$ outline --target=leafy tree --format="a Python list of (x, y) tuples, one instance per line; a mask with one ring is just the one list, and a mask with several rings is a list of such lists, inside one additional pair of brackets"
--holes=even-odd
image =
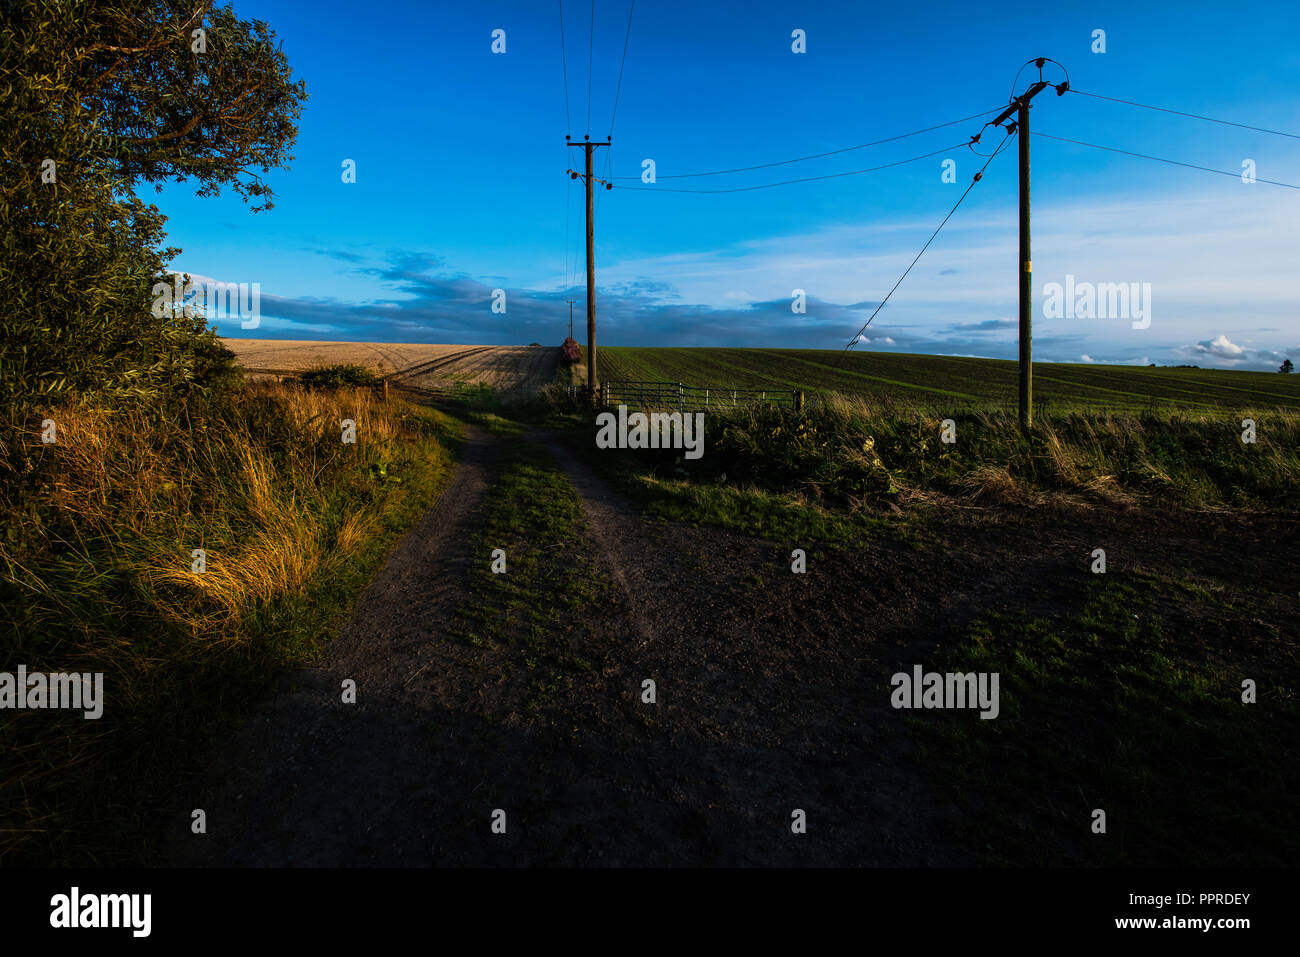
[(271, 207), (272, 194), (261, 174), (287, 165), (306, 88), (295, 81), (267, 23), (239, 21), (231, 9), (196, 0), (13, 0), (0, 7), (0, 196), (0, 390), (0, 414), (19, 415), (60, 396), (93, 396), (110, 402), (157, 401), (191, 391), (228, 365), (229, 356), (201, 317), (151, 309), (153, 285), (166, 280), (165, 264), (180, 251), (163, 247), (165, 216), (135, 195), (139, 185), (192, 180), (204, 197), (230, 187), (257, 211)]
[(1293, 372), (1293, 364), (1291, 359), (1286, 358), (1279, 369), (1279, 373), (1289, 374)]

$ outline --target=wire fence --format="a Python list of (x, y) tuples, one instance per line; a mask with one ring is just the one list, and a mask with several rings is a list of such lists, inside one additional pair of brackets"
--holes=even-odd
[[(800, 390), (780, 389), (743, 389), (712, 386), (691, 386), (678, 382), (642, 380), (610, 380), (601, 384), (598, 399), (600, 405), (606, 407), (622, 405), (641, 408), (666, 408), (684, 412), (723, 410), (755, 403), (771, 403), (799, 410), (803, 403), (803, 394)], [(586, 387), (581, 385), (568, 387), (570, 394), (576, 397), (586, 394)]]

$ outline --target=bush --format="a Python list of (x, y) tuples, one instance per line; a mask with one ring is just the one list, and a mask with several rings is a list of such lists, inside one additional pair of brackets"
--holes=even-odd
[(579, 344), (571, 337), (566, 337), (561, 346), (561, 364), (568, 366), (574, 365), (580, 362), (582, 358), (582, 353)]
[(382, 380), (367, 368), (357, 364), (336, 364), (318, 367), (301, 373), (298, 378), (301, 384), (308, 388), (330, 390), (345, 387), (371, 387), (379, 384)]
[[(1046, 493), (1063, 492), (1116, 501), (1137, 497), (1181, 506), (1293, 507), (1300, 503), (1300, 415), (1282, 410), (1250, 412), (1228, 417), (1195, 414), (1069, 412), (1038, 416), (1031, 434), (1021, 433), (1015, 411), (956, 411), (946, 413), (894, 403), (869, 404), (857, 398), (829, 396), (810, 401), (803, 415), (772, 405), (757, 405), (706, 414), (706, 455), (697, 462), (682, 462), (682, 467), (780, 490), (798, 489), (819, 498), (858, 501), (887, 498), (903, 488), (1003, 502), (1027, 501)], [(1243, 444), (1236, 423), (1245, 415), (1267, 424), (1254, 444)], [(954, 420), (957, 442), (948, 445), (939, 439), (944, 418)]]
[(892, 477), (877, 453), (875, 438), (865, 425), (832, 405), (814, 405), (802, 414), (766, 402), (705, 417), (707, 455), (699, 461), (708, 463), (709, 471), (775, 488), (796, 488), (815, 496), (840, 500), (889, 498), (898, 492)]

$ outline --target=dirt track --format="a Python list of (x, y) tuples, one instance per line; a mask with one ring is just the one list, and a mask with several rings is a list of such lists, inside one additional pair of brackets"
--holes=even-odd
[[(539, 431), (508, 440), (470, 429), (464, 458), (438, 505), (400, 542), (317, 669), (303, 672), (254, 718), (174, 807), (164, 861), (178, 865), (960, 865), (973, 863), (968, 836), (943, 820), (950, 799), (922, 772), (904, 721), (887, 704), (888, 675), (937, 655), (943, 643), (986, 608), (1015, 605), (1032, 618), (1078, 614), (1080, 562), (1097, 541), (1123, 537), (1132, 560), (1187, 568), (1243, 584), (1277, 573), (1260, 542), (1268, 532), (1227, 516), (1209, 517), (1207, 529), (1191, 531), (1136, 515), (988, 514), (974, 509), (944, 529), (945, 548), (879, 540), (868, 548), (811, 556), (808, 575), (789, 574), (789, 546), (714, 530), (646, 520), (554, 436)], [(585, 548), (612, 586), (612, 599), (584, 611), (593, 632), (616, 637), (615, 653), (555, 700), (549, 721), (530, 718), (510, 671), (521, 668), (517, 647), (475, 648), (452, 634), (458, 606), (470, 599), (467, 551), (508, 441), (544, 444), (581, 497)], [(1170, 628), (1247, 654), (1264, 637), (1172, 607)], [(645, 677), (655, 678), (661, 698), (648, 722), (636, 695)], [(792, 807), (808, 812), (809, 833), (793, 839), (788, 826)], [(188, 814), (196, 806), (208, 811), (208, 835), (190, 835)], [(492, 835), (488, 818), (495, 807), (509, 810), (509, 833)], [(342, 705), (339, 690), (345, 677), (358, 682), (357, 705)], [(1073, 853), (1086, 862), (1091, 847), (1084, 827)]]
[[(895, 768), (899, 746), (865, 734), (866, 714), (884, 709), (878, 700), (857, 717), (842, 721), (841, 702), (872, 697), (856, 690), (864, 672), (885, 667), (868, 648), (873, 636), (843, 620), (795, 626), (740, 583), (756, 569), (775, 574), (786, 567), (781, 547), (729, 533), (648, 523), (577, 459), (542, 433), (528, 437), (548, 447), (582, 498), (587, 547), (616, 588), (610, 605), (587, 612), (598, 617), (598, 632), (619, 635), (616, 659), (569, 698), (563, 726), (515, 718), (525, 710), (497, 674), (516, 665), (457, 641), (451, 632), (458, 605), (468, 599), (465, 549), (500, 459), (501, 440), (470, 429), (465, 457), (439, 503), (400, 543), (317, 668), (302, 672), (240, 732), (174, 810), (165, 861), (178, 866), (827, 864), (932, 863), (962, 861), (954, 851), (938, 848), (926, 822), (927, 806), (908, 774)], [(636, 693), (644, 676), (656, 676), (664, 699), (652, 728), (638, 721)], [(820, 823), (810, 840), (791, 843), (787, 823), (791, 807), (802, 807)], [(494, 838), (485, 824), (493, 807), (510, 808), (510, 833)], [(189, 832), (189, 808), (207, 809), (210, 832), (199, 839)], [(345, 677), (359, 685), (357, 705), (342, 705), (339, 690)]]
[(222, 342), (236, 354), (245, 370), (253, 375), (290, 375), (325, 364), (360, 364), (395, 383), (425, 390), (443, 390), (459, 385), (486, 385), (497, 391), (534, 392), (553, 378), (559, 355), (558, 348), (537, 346), (488, 346), (429, 344), (397, 344), (240, 339), (229, 338)]

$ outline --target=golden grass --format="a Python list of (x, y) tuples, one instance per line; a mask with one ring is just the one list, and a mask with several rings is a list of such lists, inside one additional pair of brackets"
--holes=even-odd
[[(128, 823), (116, 809), (146, 806), (173, 782), (175, 767), (266, 691), (277, 673), (310, 660), (381, 559), (384, 544), (412, 522), (443, 485), (452, 461), (442, 437), (455, 429), (443, 415), (363, 390), (312, 393), (293, 385), (259, 385), (192, 409), (116, 411), (64, 402), (0, 433), (0, 671), (24, 664), (33, 670), (104, 671), (111, 699), (101, 722), (54, 712), (0, 712), (0, 858), (33, 862), (98, 860), (138, 849), (142, 822)], [(341, 419), (356, 421), (356, 444), (342, 443)], [(41, 443), (41, 421), (56, 421), (57, 442)], [(206, 551), (206, 568), (197, 572), (192, 552)]]
[[(64, 405), (45, 414), (57, 423), (57, 442), (41, 446), (39, 422), (28, 437), (50, 478), (42, 492), (75, 548), (99, 539), (132, 560), (146, 589), (166, 616), (200, 634), (236, 634), (242, 615), (279, 597), (302, 595), (324, 568), (344, 562), (361, 548), (375, 529), (374, 515), (360, 511), (332, 520), (320, 499), (320, 481), (328, 470), (399, 456), (409, 408), (401, 399), (386, 399), (367, 390), (310, 391), (293, 384), (262, 383), (251, 386), (241, 401), (264, 404), (272, 410), (263, 425), (287, 427), (291, 448), (278, 448), (234, 423), (188, 430), (138, 413), (113, 413), (102, 408)], [(342, 442), (344, 419), (355, 421), (355, 445)], [(191, 552), (201, 547), (206, 553), (206, 567), (198, 572)], [(15, 572), (24, 567), (21, 556), (0, 553)], [(276, 452), (290, 455), (291, 468), (275, 461)], [(235, 535), (231, 515), (244, 516)], [(248, 426), (255, 430), (264, 422), (255, 415)]]

